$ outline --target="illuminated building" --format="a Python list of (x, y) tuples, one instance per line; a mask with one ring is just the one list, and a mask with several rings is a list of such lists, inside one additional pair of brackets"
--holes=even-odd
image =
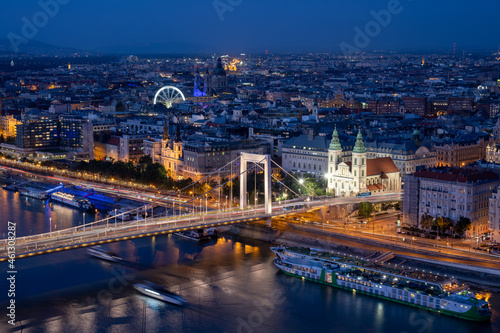
[(217, 65), (213, 71), (207, 78), (206, 82), (207, 86), (206, 91), (207, 94), (215, 95), (222, 92), (228, 88), (228, 78), (226, 72), (223, 67), (222, 63), (221, 58), (218, 58)]
[(207, 78), (206, 74), (203, 78), (203, 87), (202, 84), (202, 78), (198, 69), (197, 67), (196, 70), (194, 83), (194, 87), (193, 96), (196, 97), (201, 97), (206, 96), (207, 88)]
[(495, 188), (489, 201), (489, 228), (490, 232), (491, 240), (495, 241), (500, 244), (500, 193), (499, 188)]
[(314, 136), (312, 131), (307, 135), (302, 135), (290, 139), (283, 144), (282, 149), (282, 167), (286, 170), (290, 172), (302, 174), (310, 174), (319, 178), (324, 175), (327, 169), (328, 161), (328, 143), (325, 137), (321, 136)]
[(12, 115), (4, 115), (0, 117), (0, 130), (4, 137), (15, 136), (16, 136), (17, 129), (16, 126), (22, 124), (22, 122), (21, 122)]
[(342, 155), (343, 150), (339, 140), (337, 131), (335, 128), (333, 135), (328, 151), (328, 167), (326, 175), (328, 186), (328, 190), (338, 196), (346, 196), (366, 192), (381, 192), (401, 189), (401, 177), (398, 169), (390, 157), (385, 157), (368, 159), (361, 132), (358, 133), (354, 147), (351, 154), (351, 162), (343, 161)]
[(401, 113), (401, 102), (397, 100), (371, 100), (373, 101), (368, 101), (368, 109), (370, 109), (376, 114), (388, 114)]
[(425, 97), (402, 97), (402, 100), (404, 104), (404, 107), (405, 113), (411, 113), (416, 115), (423, 116), (427, 114), (428, 113), (427, 108), (427, 98)]
[(472, 162), (486, 158), (486, 149), (489, 143), (489, 137), (472, 134), (468, 134), (456, 139), (446, 141), (442, 143), (435, 145), (436, 155), (436, 166), (457, 167), (462, 167)]
[(87, 119), (80, 117), (67, 114), (63, 115), (43, 114), (32, 114), (24, 117), (22, 124), (16, 125), (17, 130), (16, 135), (16, 143), (15, 147), (11, 147), (11, 153), (19, 157), (31, 157), (42, 156), (44, 150), (63, 150), (69, 153), (67, 157), (83, 159), (93, 159), (93, 132), (92, 125)]
[[(413, 209), (412, 216), (404, 216), (404, 221), (415, 226), (415, 217), (420, 222), (425, 213), (434, 218), (442, 217), (449, 218), (453, 221), (458, 221), (462, 216), (470, 219), (473, 227), (467, 232), (468, 236), (487, 233), (489, 229), (489, 199), (493, 191), (500, 183), (500, 179), (498, 174), (489, 170), (468, 168), (433, 168), (416, 172), (415, 174), (405, 177), (403, 212), (406, 214)], [(412, 197), (415, 202), (411, 203)]]

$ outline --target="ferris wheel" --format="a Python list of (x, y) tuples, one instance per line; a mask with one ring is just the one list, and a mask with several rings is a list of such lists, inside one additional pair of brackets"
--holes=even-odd
[(180, 103), (185, 101), (185, 97), (182, 92), (178, 88), (171, 86), (165, 86), (158, 90), (155, 95), (154, 100), (154, 104), (163, 104), (168, 108), (172, 108), (173, 103)]

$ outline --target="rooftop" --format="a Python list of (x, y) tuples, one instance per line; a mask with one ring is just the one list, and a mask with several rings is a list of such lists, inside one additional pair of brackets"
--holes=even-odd
[(492, 171), (483, 169), (461, 168), (431, 168), (433, 169), (419, 171), (414, 174), (415, 177), (421, 178), (432, 179), (451, 182), (467, 183), (488, 182), (498, 180), (500, 179), (499, 175)]

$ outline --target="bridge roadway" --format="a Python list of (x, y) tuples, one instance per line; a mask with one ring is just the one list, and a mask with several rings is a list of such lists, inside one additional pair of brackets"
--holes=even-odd
[[(323, 206), (339, 204), (347, 204), (365, 201), (377, 202), (401, 200), (401, 193), (384, 193), (366, 198), (356, 198), (350, 197), (308, 201), (308, 199), (290, 201), (273, 205), (272, 214), (266, 214), (263, 205), (258, 205), (253, 209), (241, 210), (237, 208), (226, 211), (210, 211), (205, 214), (194, 214), (156, 218), (127, 222), (109, 223), (113, 218), (103, 220), (76, 227), (35, 235), (16, 238), (15, 246), (16, 259), (107, 243), (143, 237), (218, 226), (260, 220), (285, 215), (302, 213)], [(8, 250), (9, 244), (8, 240), (3, 240), (0, 247), (0, 262), (6, 261), (8, 257)], [(291, 204), (301, 204), (307, 202), (307, 208), (285, 212), (284, 207)]]

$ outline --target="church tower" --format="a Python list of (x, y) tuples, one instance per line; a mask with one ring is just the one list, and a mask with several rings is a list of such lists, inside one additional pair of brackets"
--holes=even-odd
[(198, 69), (198, 67), (196, 67), (196, 71), (195, 75), (194, 84), (193, 96), (195, 97), (199, 97), (206, 96), (206, 76), (203, 86), (203, 92), (201, 89), (201, 83), (202, 79), (200, 73)]
[(319, 120), (319, 113), (318, 115), (319, 107), (317, 101), (315, 101), (313, 106), (312, 109), (312, 114), (315, 118), (316, 122), (320, 121)]
[(364, 146), (363, 138), (360, 130), (357, 136), (355, 145), (352, 154), (352, 164), (353, 188), (354, 192), (358, 193), (366, 191), (366, 177), (367, 169), (366, 150)]
[(226, 72), (223, 67), (221, 58), (219, 57), (215, 68), (211, 74), (208, 80), (208, 86), (207, 93), (210, 95), (215, 95), (225, 90), (228, 86), (228, 78)]
[(328, 171), (331, 175), (337, 171), (337, 166), (340, 161), (341, 156), (342, 152), (342, 148), (339, 140), (338, 133), (336, 127), (335, 128), (333, 132), (332, 139), (330, 144), (328, 153), (329, 157), (329, 164), (328, 162), (329, 167)]
[(337, 171), (338, 165), (340, 162), (342, 152), (342, 148), (339, 140), (336, 125), (333, 133), (331, 142), (329, 146), (328, 153), (328, 166), (327, 175), (328, 189), (334, 191), (335, 195), (339, 195), (338, 189), (336, 189), (333, 177)]
[(163, 140), (167, 140), (168, 142), (169, 138), (169, 125), (168, 121), (165, 121), (163, 131)]

